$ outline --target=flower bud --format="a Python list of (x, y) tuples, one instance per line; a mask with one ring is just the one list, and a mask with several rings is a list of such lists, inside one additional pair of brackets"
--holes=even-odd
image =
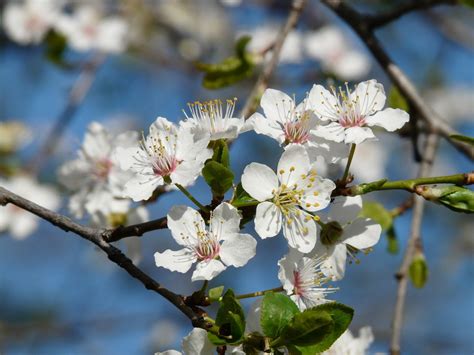
[(435, 203), (441, 204), (450, 209), (457, 212), (470, 213), (474, 213), (474, 193), (473, 191), (463, 187), (450, 185), (448, 186), (435, 186), (420, 186), (416, 188), (416, 193), (426, 199)]
[(428, 278), (429, 272), (425, 257), (422, 251), (417, 251), (409, 267), (409, 275), (413, 285), (418, 288), (423, 288), (426, 283)]

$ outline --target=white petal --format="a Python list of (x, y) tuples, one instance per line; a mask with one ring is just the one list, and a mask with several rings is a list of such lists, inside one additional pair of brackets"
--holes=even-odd
[(355, 89), (351, 94), (351, 100), (357, 100), (357, 107), (359, 114), (363, 117), (371, 115), (383, 108), (385, 104), (386, 98), (384, 90), (383, 85), (373, 79), (358, 84)]
[(92, 174), (91, 167), (90, 163), (83, 159), (75, 159), (67, 162), (61, 166), (58, 173), (58, 177), (61, 183), (69, 189), (72, 190), (78, 190), (90, 181), (90, 178)]
[(170, 210), (167, 216), (167, 225), (171, 232), (173, 237), (178, 244), (185, 246), (192, 246), (197, 244), (198, 233), (205, 231), (205, 223), (199, 212), (190, 207), (182, 205), (177, 205)]
[(207, 280), (211, 280), (217, 276), (227, 268), (221, 261), (214, 259), (211, 260), (198, 262), (195, 270), (192, 276), (192, 281)]
[(250, 333), (251, 332), (258, 332), (262, 333), (261, 324), (260, 326), (261, 310), (262, 298), (260, 298), (251, 304), (251, 305), (246, 318), (246, 332)]
[(19, 240), (23, 240), (34, 232), (38, 225), (39, 219), (33, 215), (28, 212), (23, 211), (15, 215), (15, 222), (10, 224), (10, 232), (13, 238)]
[(288, 242), (290, 247), (296, 249), (302, 253), (308, 253), (315, 247), (318, 230), (315, 222), (309, 214), (302, 212), (300, 215), (292, 214), (288, 217), (284, 218), (283, 225), (283, 233)]
[(288, 254), (278, 261), (279, 268), (278, 277), (288, 295), (294, 292), (295, 281), (294, 272), (297, 268), (298, 260), (302, 259), (303, 254), (294, 249), (290, 249)]
[(347, 157), (349, 153), (349, 149), (347, 145), (343, 143), (339, 143), (332, 141), (316, 137), (312, 135), (308, 144), (307, 150), (309, 156), (312, 163), (315, 161), (317, 156), (321, 156), (325, 160), (327, 164), (334, 164)]
[(358, 249), (364, 249), (369, 248), (375, 245), (379, 241), (381, 233), (381, 226), (370, 219), (359, 218), (354, 221), (344, 228), (343, 239), (344, 237), (344, 243), (348, 244)]
[(284, 139), (284, 133), (281, 124), (279, 124), (274, 120), (269, 118), (265, 118), (262, 114), (258, 113), (254, 113), (248, 120), (249, 124), (251, 124), (256, 133), (265, 135), (270, 137), (276, 140), (280, 143), (283, 143)]
[(207, 331), (203, 329), (199, 328), (195, 328), (183, 339), (182, 348), (185, 355), (207, 355), (215, 353), (215, 347), (208, 339)]
[(236, 267), (240, 267), (245, 265), (249, 260), (255, 256), (256, 252), (256, 247), (257, 243), (255, 239), (248, 234), (230, 234), (222, 244), (219, 253), (219, 255), (224, 264), (229, 265)]
[(274, 203), (270, 202), (262, 202), (257, 206), (255, 218), (255, 229), (259, 236), (263, 239), (276, 236), (280, 232), (281, 228), (282, 218), (281, 212)]
[(126, 148), (121, 147), (117, 147), (112, 154), (112, 159), (120, 163), (120, 167), (124, 170), (128, 170), (135, 166), (137, 162), (137, 157), (146, 156), (145, 152), (144, 152), (137, 146), (134, 146)]
[(309, 104), (311, 108), (314, 112), (320, 119), (325, 121), (327, 120), (334, 121), (338, 120), (337, 108), (339, 105), (337, 98), (330, 92), (320, 85), (314, 85), (308, 95)]
[(172, 182), (181, 185), (185, 187), (193, 184), (194, 182), (201, 173), (201, 171), (204, 165), (204, 161), (196, 160), (186, 160), (181, 162), (171, 174), (170, 177)]
[(321, 271), (327, 276), (332, 278), (333, 282), (342, 279), (344, 276), (346, 264), (347, 253), (345, 244), (337, 244), (330, 248), (330, 253), (327, 258), (323, 263), (321, 267)]
[(337, 122), (332, 122), (324, 126), (320, 125), (310, 132), (317, 137), (325, 138), (324, 139), (340, 143), (344, 141), (345, 135), (345, 131), (343, 127)]
[(200, 127), (190, 127), (180, 126), (178, 131), (176, 151), (176, 158), (179, 160), (192, 160), (196, 159), (201, 160), (202, 153), (206, 153), (206, 157), (208, 155), (207, 151), (207, 147), (209, 143), (210, 139), (210, 132)]
[(362, 208), (362, 196), (337, 196), (331, 204), (328, 214), (328, 219), (333, 221), (337, 221), (343, 225), (355, 220), (359, 214)]
[(366, 140), (366, 139), (370, 139), (375, 138), (375, 137), (372, 131), (369, 127), (350, 127), (345, 130), (345, 138), (344, 142), (347, 144), (355, 143), (353, 144), (359, 144)]
[(388, 108), (384, 110), (379, 112), (365, 119), (367, 125), (371, 126), (376, 125), (382, 127), (388, 131), (392, 132), (403, 127), (409, 120), (409, 114), (405, 111), (398, 109)]
[(153, 355), (182, 355), (182, 353), (176, 350), (167, 350), (163, 352), (157, 352)]
[(277, 169), (278, 177), (281, 184), (284, 184), (290, 187), (301, 180), (301, 176), (307, 174), (310, 169), (310, 162), (308, 154), (303, 146), (294, 144), (293, 144), (286, 147), (279, 161)]
[(182, 273), (186, 273), (190, 269), (192, 265), (196, 260), (195, 256), (191, 252), (189, 249), (183, 249), (175, 251), (167, 249), (163, 253), (155, 252), (154, 257), (156, 266), (165, 268), (171, 271), (176, 271)]
[(278, 179), (274, 171), (267, 166), (259, 163), (251, 163), (245, 167), (241, 180), (242, 186), (247, 193), (251, 196), (259, 201), (264, 201), (269, 199), (273, 197), (273, 191), (278, 188)]
[(311, 183), (312, 187), (305, 190), (301, 202), (301, 207), (308, 211), (313, 212), (318, 211), (327, 207), (331, 200), (331, 193), (336, 187), (335, 183), (329, 179), (325, 179), (319, 176), (315, 176), (315, 181)]
[(228, 236), (239, 233), (239, 226), (241, 218), (237, 209), (231, 205), (227, 203), (222, 203), (215, 208), (212, 214), (210, 222), (211, 228), (214, 234), (218, 236), (218, 240), (225, 240)]
[(352, 81), (358, 79), (367, 75), (370, 70), (371, 62), (367, 55), (357, 50), (349, 50), (342, 55), (339, 60), (332, 62), (330, 66), (331, 70), (339, 77), (344, 80)]
[(136, 202), (140, 201), (147, 200), (151, 197), (155, 189), (159, 186), (164, 184), (163, 178), (161, 176), (157, 176), (150, 173), (145, 175), (141, 174), (136, 175), (126, 183), (124, 190), (124, 195), (131, 198)]
[(260, 104), (264, 111), (266, 117), (279, 122), (285, 122), (285, 119), (292, 110), (294, 109), (295, 105), (294, 101), (286, 94), (278, 90), (272, 89), (268, 88), (270, 89), (266, 89), (262, 96)]
[(88, 126), (88, 130), (86, 134), (84, 139), (83, 150), (86, 155), (91, 158), (98, 158), (106, 156), (110, 153), (111, 147), (111, 142), (112, 138), (103, 126), (97, 122), (93, 122)]

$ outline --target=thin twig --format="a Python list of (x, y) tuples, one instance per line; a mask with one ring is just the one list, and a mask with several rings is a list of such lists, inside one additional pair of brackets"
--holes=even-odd
[[(400, 354), (400, 341), (403, 316), (408, 280), (407, 273), (414, 256), (417, 246), (421, 245), (421, 237), (420, 233), (424, 209), (424, 199), (419, 196), (414, 196), (413, 214), (410, 235), (403, 260), (399, 270), (396, 275), (398, 282), (398, 286), (397, 295), (392, 325), (392, 336), (390, 350), (390, 354), (395, 355)], [(436, 152), (439, 140), (439, 136), (435, 133), (428, 134), (428, 136), (423, 156), (418, 175), (420, 177), (429, 175)]]
[(270, 78), (277, 66), (279, 61), (280, 54), (287, 36), (295, 26), (302, 11), (307, 1), (308, 0), (293, 0), (292, 7), (285, 24), (279, 33), (273, 45), (271, 57), (258, 78), (241, 112), (240, 117), (244, 117), (246, 119), (253, 113), (254, 113), (258, 105), (258, 100), (268, 86)]
[(472, 160), (474, 160), (474, 148), (468, 145), (452, 139), (451, 136), (459, 133), (451, 127), (435, 112), (424, 102), (414, 85), (404, 73), (390, 58), (380, 44), (373, 32), (365, 21), (365, 17), (340, 0), (322, 0), (324, 4), (334, 11), (340, 17), (356, 32), (372, 53), (383, 69), (406, 99), (410, 106), (429, 127), (430, 131), (436, 131), (450, 143)]
[(6, 205), (10, 203), (30, 212), (36, 215), (67, 232), (72, 232), (84, 239), (88, 240), (105, 252), (110, 260), (125, 270), (128, 274), (142, 283), (146, 288), (159, 294), (170, 302), (189, 318), (195, 327), (207, 328), (207, 322), (200, 316), (195, 313), (192, 308), (186, 305), (182, 296), (174, 293), (160, 285), (160, 284), (140, 269), (117, 248), (108, 243), (103, 236), (109, 230), (97, 229), (81, 225), (73, 221), (69, 218), (40, 206), (7, 190), (0, 186), (0, 205)]
[(55, 151), (57, 146), (60, 142), (63, 134), (68, 125), (70, 124), (78, 108), (87, 94), (95, 78), (97, 70), (106, 59), (106, 55), (102, 53), (97, 53), (91, 60), (84, 64), (83, 69), (71, 89), (67, 103), (63, 110), (58, 117), (53, 127), (44, 140), (43, 146), (39, 149), (39, 153), (29, 162), (28, 170), (33, 171), (38, 171), (44, 164), (47, 158)]
[(120, 226), (115, 229), (107, 230), (102, 233), (104, 239), (108, 242), (115, 242), (122, 239), (129, 237), (139, 237), (148, 232), (156, 230), (163, 229), (167, 228), (167, 217), (162, 217), (157, 219), (142, 223), (126, 226)]

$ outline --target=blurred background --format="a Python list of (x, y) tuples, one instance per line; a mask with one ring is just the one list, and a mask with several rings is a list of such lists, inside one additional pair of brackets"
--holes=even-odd
[[(39, 0), (0, 2), (2, 29), (0, 33), (0, 125), (0, 173), (5, 182), (24, 168), (34, 172), (40, 182), (54, 186), (62, 201), (57, 210), (67, 215), (67, 191), (57, 182), (56, 170), (61, 163), (75, 158), (89, 122), (98, 121), (113, 133), (132, 129), (146, 131), (158, 114), (176, 122), (182, 118), (188, 101), (237, 97), (237, 111), (242, 108), (290, 8), (289, 0), (160, 1), (156, 0), (93, 1)], [(174, 307), (127, 275), (89, 243), (43, 222), (27, 237), (19, 238), (7, 227), (0, 236), (0, 354), (148, 354), (169, 349), (180, 349), (181, 338), (191, 330), (191, 324)], [(428, 203), (421, 231), (430, 273), (428, 282), (422, 290), (409, 286), (402, 338), (404, 354), (472, 354), (474, 350), (474, 219)], [(388, 52), (415, 83), (429, 104), (462, 134), (474, 136), (474, 13), (469, 7), (439, 7), (423, 12), (412, 13), (376, 32)], [(289, 36), (270, 86), (294, 95), (300, 101), (314, 83), (329, 84), (354, 83), (376, 77), (390, 93), (390, 82), (353, 32), (318, 1), (309, 1), (295, 30)], [(411, 220), (409, 212), (396, 219), (395, 226), (399, 252), (389, 253), (385, 235), (369, 255), (360, 257), (362, 263), (348, 265), (345, 279), (335, 285), (341, 289), (330, 297), (353, 307), (356, 312), (351, 328), (356, 334), (361, 326), (370, 325), (376, 337), (369, 353), (387, 352), (396, 290), (394, 274), (401, 263)], [(379, 141), (359, 146), (351, 169), (359, 183), (381, 178), (402, 179), (416, 176), (413, 142), (403, 133), (378, 135)], [(211, 286), (227, 285), (240, 294), (279, 286), (277, 262), (287, 250), (286, 240), (281, 237), (258, 242), (257, 256), (241, 269), (230, 268), (211, 282)], [(189, 294), (202, 285), (190, 282), (190, 276), (156, 268), (152, 253), (176, 246), (167, 230), (147, 233), (141, 240), (140, 268), (177, 293)], [(246, 165), (254, 160), (275, 167), (282, 150), (274, 140), (247, 132), (232, 144), (232, 164), (237, 180)], [(431, 174), (436, 175), (472, 171), (472, 164), (443, 140)], [(234, 45), (246, 33), (252, 37), (245, 50), (251, 69), (213, 78), (205, 64), (217, 64), (230, 57), (240, 59)], [(164, 216), (173, 204), (189, 204), (183, 196), (173, 191), (147, 206), (150, 219)], [(350, 2), (361, 11), (375, 13), (389, 10), (403, 1), (366, 0)], [(366, 195), (391, 210), (409, 197), (399, 191)], [(200, 201), (209, 201), (211, 196), (201, 178), (191, 190)], [(46, 141), (59, 138), (53, 153), (40, 157)], [(68, 121), (58, 135), (49, 135), (62, 114)], [(245, 229), (254, 234), (251, 222)], [(117, 245), (127, 251), (125, 242)], [(25, 197), (32, 193), (25, 187)]]

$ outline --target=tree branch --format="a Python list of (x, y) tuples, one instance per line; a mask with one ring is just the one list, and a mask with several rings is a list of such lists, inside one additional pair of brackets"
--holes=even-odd
[(400, 92), (406, 99), (410, 106), (429, 127), (430, 131), (440, 133), (447, 141), (472, 160), (474, 160), (474, 148), (466, 144), (451, 139), (451, 135), (459, 134), (452, 128), (435, 112), (424, 102), (414, 85), (398, 66), (393, 62), (382, 47), (370, 28), (369, 24), (365, 22), (365, 17), (340, 0), (322, 0), (322, 2), (332, 10), (348, 24), (356, 32), (372, 53), (375, 58), (392, 81), (396, 85)]
[(115, 229), (111, 229), (107, 230), (102, 234), (105, 241), (109, 242), (115, 242), (124, 238), (131, 237), (139, 237), (148, 232), (156, 230), (163, 229), (167, 228), (167, 217), (162, 217), (157, 219), (142, 223), (126, 226), (120, 226)]
[[(399, 270), (396, 275), (398, 282), (397, 296), (392, 325), (392, 334), (390, 352), (393, 355), (400, 355), (400, 343), (401, 331), (406, 294), (408, 283), (407, 273), (417, 248), (421, 247), (421, 237), (420, 233), (424, 209), (424, 199), (418, 196), (415, 196), (410, 236), (403, 260)], [(436, 152), (439, 140), (439, 136), (432, 132), (427, 139), (422, 162), (419, 171), (418, 176), (425, 176), (429, 174)]]
[(279, 33), (272, 47), (272, 52), (271, 57), (265, 66), (251, 92), (241, 112), (240, 116), (246, 119), (253, 113), (255, 112), (258, 106), (258, 101), (264, 91), (268, 86), (270, 78), (278, 64), (281, 51), (288, 34), (294, 28), (303, 9), (307, 1), (308, 0), (293, 0), (292, 7), (285, 24)]
[(435, 6), (442, 5), (456, 5), (458, 2), (458, 0), (412, 0), (412, 2), (399, 5), (388, 12), (375, 15), (366, 15), (365, 20), (367, 24), (370, 29), (376, 29), (386, 25), (413, 11), (427, 9)]
[(193, 326), (207, 329), (207, 323), (202, 317), (197, 315), (192, 308), (185, 304), (183, 297), (163, 287), (156, 281), (133, 264), (133, 262), (128, 258), (117, 248), (109, 244), (104, 237), (108, 236), (111, 230), (97, 229), (81, 225), (73, 221), (69, 218), (40, 206), (7, 190), (0, 186), (0, 205), (4, 206), (10, 203), (30, 212), (58, 227), (66, 232), (72, 232), (84, 239), (88, 240), (105, 252), (110, 260), (125, 270), (128, 274), (142, 283), (146, 288), (159, 294), (169, 301), (191, 320)]

